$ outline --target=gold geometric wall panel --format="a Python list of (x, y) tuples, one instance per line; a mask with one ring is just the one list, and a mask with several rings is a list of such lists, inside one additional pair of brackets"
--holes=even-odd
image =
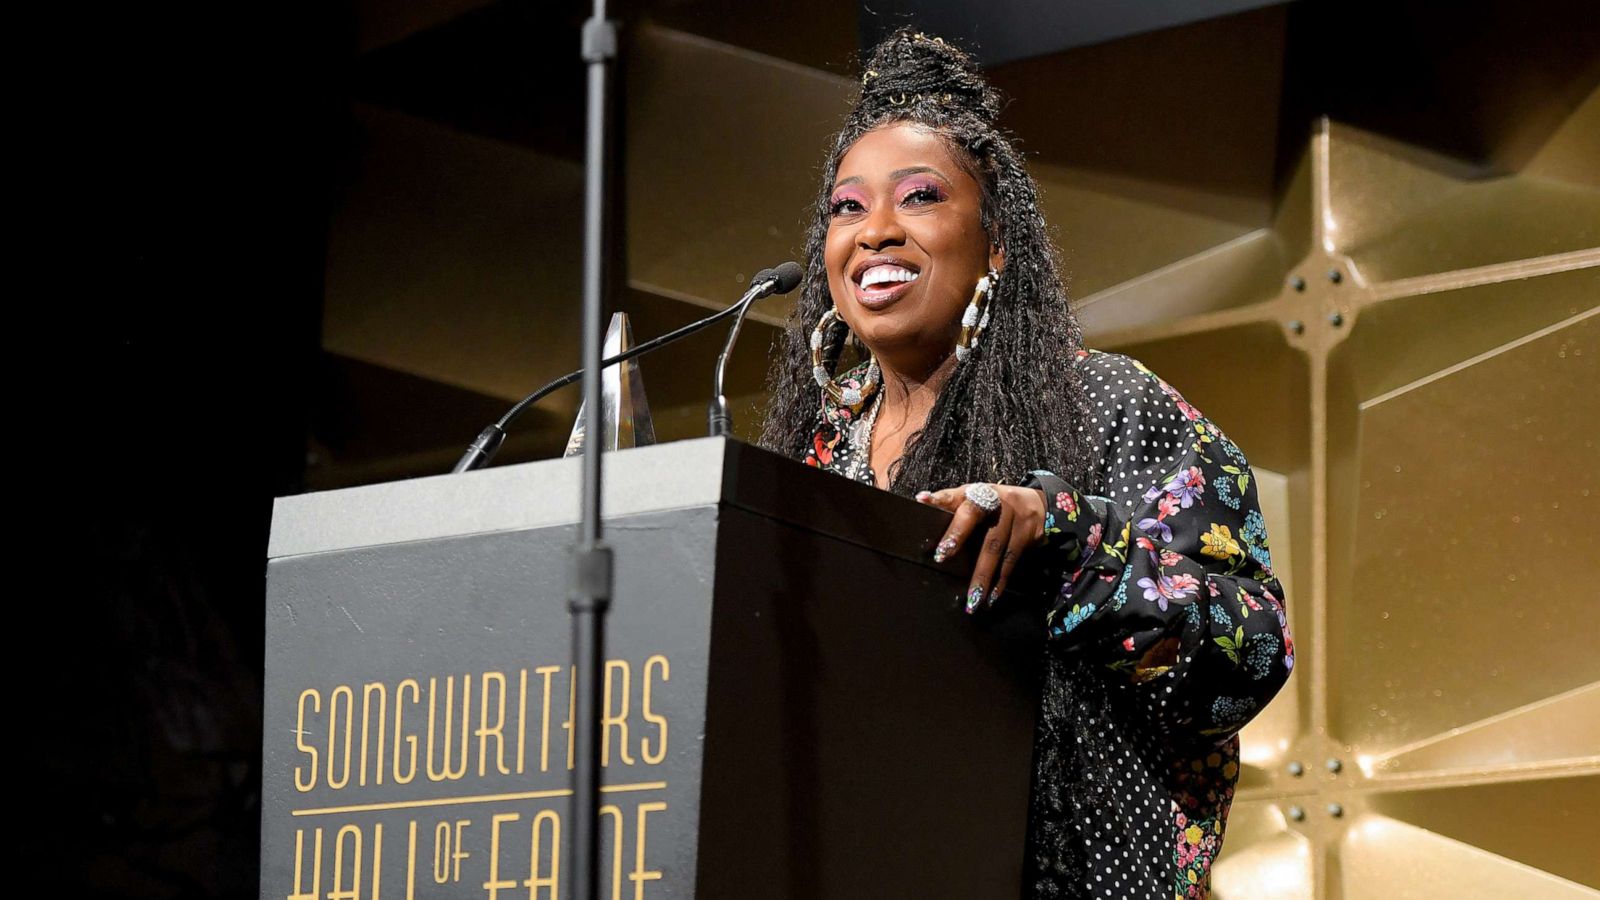
[(1525, 172), (1492, 178), (1464, 165), (1363, 131), (1334, 125), (1329, 143), (1330, 219), (1338, 228), (1332, 235), (1344, 253), (1358, 262), (1356, 277), (1373, 283), (1582, 250), (1600, 244), (1600, 201), (1591, 185), (1570, 183)]
[[(1371, 754), (1382, 752), (1600, 680), (1600, 619), (1592, 615), (1593, 560), (1600, 560), (1600, 532), (1591, 526), (1592, 495), (1599, 502), (1600, 416), (1600, 310), (1590, 310), (1562, 323), (1360, 405), (1355, 541), (1348, 598), (1329, 611), (1329, 677), (1341, 690), (1330, 698), (1330, 727)], [(1491, 300), (1475, 308), (1490, 313), (1498, 305)]]
[[(839, 126), (857, 86), (853, 81), (670, 29), (644, 25), (633, 33), (627, 85), (625, 175), (627, 278), (633, 288), (717, 309), (734, 302), (755, 272), (799, 255), (796, 239), (814, 201), (819, 165), (828, 135)], [(790, 298), (774, 298), (751, 312), (756, 319), (779, 324), (786, 320)], [(687, 134), (684, 118), (692, 109), (696, 129)], [(752, 118), (751, 109), (769, 114)]]
[[(1600, 503), (1600, 154), (1600, 92), (1594, 92), (1517, 172), (1487, 172), (1335, 122), (1320, 122), (1269, 226), (1091, 294), (1080, 305), (1090, 344), (1129, 352), (1163, 374), (1228, 431), (1280, 487), (1261, 495), (1289, 595), (1298, 666), (1284, 692), (1243, 734), (1244, 773), (1213, 883), (1218, 898), (1600, 897), (1600, 862), (1590, 824), (1600, 799), (1600, 547), (1593, 516)], [(1261, 269), (1276, 266), (1275, 287), (1262, 289)], [(1304, 257), (1274, 262), (1296, 246)]]
[[(1452, 897), (1495, 898), (1539, 898), (1543, 900), (1575, 900), (1594, 897), (1596, 893), (1580, 884), (1487, 850), (1474, 843), (1497, 827), (1487, 826), (1467, 840), (1458, 840), (1381, 815), (1364, 815), (1352, 820), (1337, 848), (1339, 896), (1352, 900), (1404, 900)], [(1567, 841), (1561, 849), (1570, 854), (1582, 854), (1590, 850)], [(1551, 821), (1531, 823), (1540, 833), (1554, 829)]]
[[(1213, 874), (1213, 899), (1218, 900), (1300, 900), (1313, 894), (1315, 878), (1312, 842), (1304, 836), (1284, 828), (1282, 812), (1274, 805), (1258, 803), (1237, 803), (1230, 816), (1227, 840), (1229, 865), (1217, 865)], [(1247, 830), (1237, 825), (1235, 820), (1260, 820)], [(1228, 845), (1239, 844), (1238, 850)]]
[[(1129, 276), (1157, 271), (1177, 260), (1187, 261), (1191, 266), (1202, 265), (1207, 251), (1237, 241), (1257, 252), (1228, 254), (1229, 271), (1214, 272), (1205, 280), (1212, 291), (1221, 278), (1232, 282), (1224, 296), (1236, 302), (1276, 292), (1285, 262), (1269, 231), (1240, 224), (1203, 206), (1193, 208), (1171, 205), (1171, 199), (1125, 176), (1036, 162), (1029, 167), (1041, 190), (1041, 207), (1048, 221), (1063, 232), (1063, 260), (1072, 296), (1091, 297), (1125, 283)], [(1185, 307), (1194, 300), (1177, 292), (1165, 296), (1166, 315), (1196, 311)], [(1120, 305), (1113, 301), (1105, 304), (1107, 312)]]

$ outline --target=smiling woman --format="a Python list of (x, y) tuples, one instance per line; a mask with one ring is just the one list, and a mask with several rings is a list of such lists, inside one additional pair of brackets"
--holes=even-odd
[(838, 180), (830, 202), (830, 223), (824, 256), (832, 295), (853, 298), (839, 312), (855, 335), (882, 351), (880, 362), (890, 362), (897, 349), (907, 356), (891, 369), (898, 372), (924, 364), (919, 348), (953, 346), (962, 308), (977, 278), (1001, 265), (1004, 259), (981, 226), (981, 190), (974, 177), (958, 164), (938, 133), (916, 123), (898, 123), (865, 134), (841, 160)]
[[(968, 613), (999, 600), (1018, 565), (1037, 566), (1051, 587), (1046, 596), (1007, 595), (1008, 601), (1036, 605), (1047, 623), (1046, 672), (1036, 737), (1025, 880), (1028, 897), (1204, 898), (1239, 770), (1237, 731), (1280, 689), (1294, 663), (1280, 583), (1274, 575), (1250, 467), (1241, 449), (1166, 382), (1129, 356), (1083, 349), (1031, 180), (1006, 135), (994, 126), (1001, 102), (968, 55), (938, 39), (901, 30), (874, 49), (864, 73), (862, 94), (830, 153), (807, 240), (807, 280), (773, 366), (764, 444), (815, 466), (947, 509), (953, 516), (933, 555), (942, 564), (969, 539), (982, 542), (964, 600)], [(836, 374), (847, 353), (855, 363)]]

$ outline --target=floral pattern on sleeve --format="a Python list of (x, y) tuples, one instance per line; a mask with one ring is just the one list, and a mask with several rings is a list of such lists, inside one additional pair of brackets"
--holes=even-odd
[(1046, 614), (1050, 638), (1071, 645), (1140, 687), (1158, 734), (1176, 740), (1198, 733), (1219, 744), (1238, 731), (1277, 691), (1292, 670), (1294, 658), (1283, 602), (1284, 590), (1274, 575), (1251, 468), (1237, 445), (1168, 384), (1135, 360), (1131, 362), (1180, 410), (1188, 428), (1184, 449), (1134, 504), (1086, 494), (1048, 471), (1034, 472), (1028, 483), (1045, 491), (1047, 562), (1061, 585)]
[[(1026, 483), (1044, 490), (1047, 508), (1045, 564), (1060, 587), (1048, 603), (1047, 634), (1064, 652), (1082, 654), (1130, 693), (1154, 736), (1168, 746), (1166, 784), (1172, 807), (1171, 878), (1177, 900), (1202, 900), (1210, 895), (1210, 869), (1219, 850), (1239, 773), (1239, 729), (1271, 699), (1294, 668), (1294, 643), (1287, 624), (1283, 587), (1275, 575), (1251, 468), (1239, 447), (1176, 390), (1134, 358), (1086, 350), (1078, 358), (1097, 379), (1103, 456), (1097, 477), (1107, 496), (1089, 495), (1047, 471), (1035, 472)], [(1154, 438), (1177, 433), (1172, 447)]]

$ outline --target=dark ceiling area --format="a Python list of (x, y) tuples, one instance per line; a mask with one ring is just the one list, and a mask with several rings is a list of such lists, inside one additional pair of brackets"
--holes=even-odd
[(954, 0), (873, 0), (861, 3), (861, 45), (870, 46), (898, 27), (910, 26), (979, 48), (979, 59), (989, 68), (1215, 18), (1284, 2), (1280, 0), (1165, 0), (1134, 4), (1105, 0), (1076, 0), (1066, 3), (1035, 0), (988, 5), (979, 14), (971, 4)]

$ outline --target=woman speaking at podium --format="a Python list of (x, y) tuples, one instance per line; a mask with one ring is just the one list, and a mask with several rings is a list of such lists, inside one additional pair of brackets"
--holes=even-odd
[(807, 279), (772, 373), (773, 397), (763, 435), (765, 445), (819, 467), (947, 509), (955, 515), (934, 553), (940, 563), (969, 541), (982, 546), (964, 603), (969, 611), (998, 601), (1019, 562), (1045, 570), (1051, 590), (1044, 599), (1009, 595), (1002, 602), (1037, 602), (1048, 627), (1046, 678), (1035, 746), (1025, 883), (1029, 897), (1204, 898), (1239, 772), (1237, 731), (1280, 689), (1293, 665), (1293, 648), (1249, 465), (1237, 445), (1167, 383), (1132, 357), (1083, 348), (1030, 175), (996, 119), (1002, 104), (969, 55), (934, 37), (901, 30), (873, 50), (862, 77), (862, 91), (827, 160), (806, 247)]

